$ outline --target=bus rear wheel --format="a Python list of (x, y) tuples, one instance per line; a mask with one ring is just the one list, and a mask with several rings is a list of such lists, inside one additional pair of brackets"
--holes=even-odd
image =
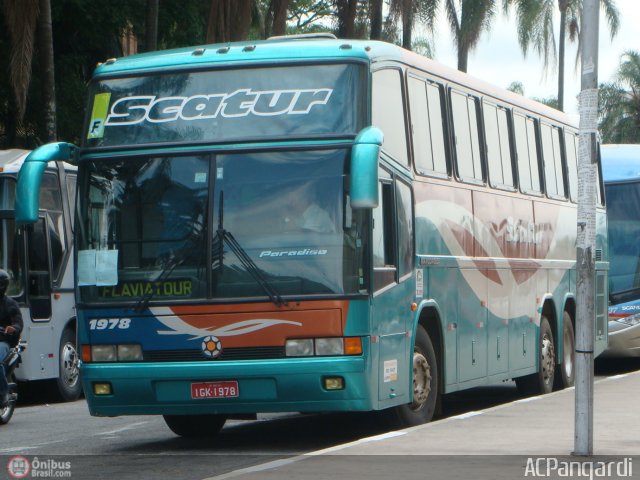
[(553, 389), (556, 367), (555, 359), (556, 351), (553, 333), (546, 316), (541, 317), (539, 332), (539, 368), (537, 373), (514, 379), (519, 391), (525, 394), (535, 395), (551, 393)]
[(439, 389), (439, 374), (437, 358), (431, 339), (423, 327), (419, 325), (416, 331), (416, 336), (412, 361), (412, 403), (395, 407), (389, 412), (392, 422), (401, 426), (412, 426), (430, 422), (435, 412), (438, 398), (440, 394)]
[(223, 427), (227, 418), (223, 415), (162, 415), (165, 421), (170, 430), (181, 437), (190, 438), (211, 438), (217, 436), (220, 431)]
[(572, 320), (568, 312), (564, 312), (563, 319), (563, 359), (556, 372), (556, 383), (559, 388), (568, 388), (574, 386), (575, 380), (575, 335)]

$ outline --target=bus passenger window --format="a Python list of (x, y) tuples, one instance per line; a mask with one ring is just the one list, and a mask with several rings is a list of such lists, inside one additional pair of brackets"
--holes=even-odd
[(524, 193), (540, 193), (540, 180), (535, 132), (535, 121), (531, 118), (526, 117), (520, 114), (514, 114), (513, 118), (514, 122), (514, 130), (516, 146), (519, 181), (520, 188)]
[(565, 132), (565, 141), (567, 165), (570, 198), (572, 202), (577, 202), (578, 198), (578, 185), (577, 162), (577, 149), (576, 134), (569, 132)]
[(476, 100), (474, 97), (462, 94), (458, 92), (452, 91), (451, 100), (455, 140), (456, 156), (459, 176), (461, 179), (482, 181), (483, 177), (481, 163)]
[(514, 182), (509, 139), (509, 129), (507, 117), (507, 110), (492, 104), (485, 103), (483, 109), (487, 155), (490, 184), (497, 187), (505, 187), (514, 188)]
[(405, 122), (402, 91), (401, 71), (394, 69), (385, 69), (373, 73), (372, 110), (372, 124), (382, 130), (384, 135), (384, 142), (381, 148), (403, 165), (408, 165), (408, 161)]
[(439, 86), (414, 77), (409, 77), (409, 95), (414, 152), (414, 158), (416, 169), (419, 173), (425, 173), (434, 172), (447, 175), (447, 169), (440, 89)]
[(544, 170), (545, 170), (546, 190), (549, 196), (564, 197), (565, 193), (559, 137), (559, 129), (547, 124), (542, 123), (540, 128)]

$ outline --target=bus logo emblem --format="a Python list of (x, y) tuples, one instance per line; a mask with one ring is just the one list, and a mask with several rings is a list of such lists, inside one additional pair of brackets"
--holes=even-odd
[(212, 359), (214, 359), (220, 356), (222, 352), (222, 343), (217, 337), (213, 336), (208, 336), (203, 339), (201, 346), (202, 350), (205, 357)]

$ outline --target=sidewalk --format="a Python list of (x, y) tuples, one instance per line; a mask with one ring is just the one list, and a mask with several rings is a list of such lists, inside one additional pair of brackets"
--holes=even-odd
[[(555, 457), (570, 456), (574, 446), (574, 388), (542, 396), (528, 398), (478, 412), (473, 412), (420, 426), (363, 439), (354, 442), (290, 459), (277, 461), (230, 473), (216, 478), (267, 479), (295, 479), (420, 478), (431, 480), (440, 478), (476, 480), (486, 478), (524, 478), (529, 457)], [(567, 461), (590, 460), (597, 461), (600, 456), (615, 456), (616, 462), (627, 458), (627, 464), (634, 461), (628, 457), (640, 454), (640, 413), (638, 409), (640, 394), (640, 371), (597, 380), (594, 387), (594, 458), (566, 457)], [(635, 471), (619, 477), (640, 478), (640, 458), (636, 458)]]

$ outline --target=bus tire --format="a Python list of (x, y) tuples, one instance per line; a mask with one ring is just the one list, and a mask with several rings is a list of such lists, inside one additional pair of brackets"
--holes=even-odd
[(82, 387), (80, 379), (79, 360), (76, 345), (76, 338), (75, 331), (70, 328), (66, 328), (63, 333), (61, 338), (59, 350), (59, 375), (55, 382), (55, 388), (57, 396), (64, 401), (73, 401), (78, 399), (82, 393)]
[(227, 418), (223, 415), (163, 415), (166, 424), (172, 432), (182, 437), (189, 438), (211, 438), (217, 436), (220, 431), (223, 427)]
[(560, 388), (568, 388), (574, 386), (575, 380), (575, 335), (571, 317), (568, 312), (565, 311), (563, 315), (563, 356), (561, 364), (558, 365), (556, 373), (556, 385)]
[(440, 393), (439, 388), (439, 371), (437, 357), (430, 338), (424, 328), (418, 324), (412, 359), (413, 363), (412, 370), (412, 403), (398, 406), (391, 409), (389, 414), (393, 423), (400, 426), (413, 426), (429, 422), (434, 416)]
[(553, 333), (549, 323), (546, 317), (542, 315), (539, 330), (539, 368), (536, 373), (521, 377), (515, 379), (518, 390), (522, 393), (532, 395), (546, 394), (552, 392), (554, 384), (556, 366), (555, 359), (555, 345)]

